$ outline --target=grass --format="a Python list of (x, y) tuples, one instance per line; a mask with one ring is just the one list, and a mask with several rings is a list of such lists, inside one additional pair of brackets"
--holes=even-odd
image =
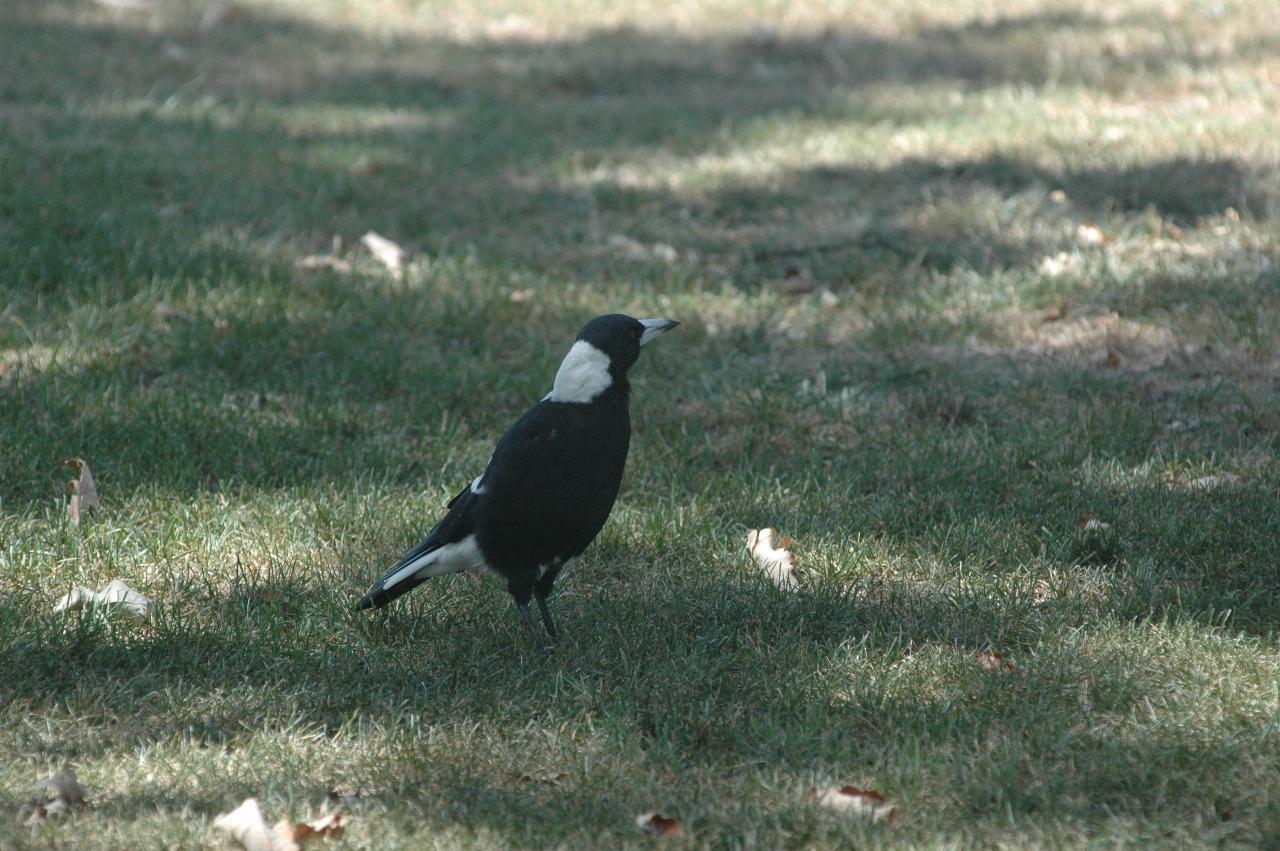
[[(1280, 261), (1280, 27), (1268, 0), (842, 4), (773, 2), (497, 4), (248, 0), (207, 32), (193, 3), (129, 9), (60, 0), (13, 0), (0, 18), (0, 786), (0, 847), (171, 848), (218, 844), (211, 820), (254, 794), (270, 818), (318, 815), (333, 790), (360, 790), (342, 847), (642, 847), (633, 816), (652, 807), (684, 821), (686, 847), (1274, 847), (1280, 830), (1279, 470)], [(379, 620), (349, 606), (485, 462), (499, 432), (544, 390), (578, 325), (612, 309), (683, 320), (636, 367), (630, 470), (611, 522), (556, 595), (563, 640), (551, 659), (534, 652), (499, 585), (467, 576), (433, 582)], [(149, 623), (51, 612), (66, 588), (121, 577), (157, 603)], [(798, 538), (805, 588), (776, 591), (748, 562), (745, 531), (768, 524)], [(28, 788), (64, 766), (77, 770), (90, 806), (67, 818), (25, 825)], [(810, 786), (872, 786), (900, 807), (897, 824), (875, 824), (814, 807)], [(66, 457), (89, 460), (106, 504), (76, 528), (65, 513)], [(403, 276), (388, 275), (356, 243), (371, 228), (414, 249)], [(298, 268), (316, 252), (350, 261), (350, 272)], [(1112, 527), (1101, 543), (1079, 528), (1086, 511)], [(981, 666), (986, 650), (1014, 661), (1009, 673)]]

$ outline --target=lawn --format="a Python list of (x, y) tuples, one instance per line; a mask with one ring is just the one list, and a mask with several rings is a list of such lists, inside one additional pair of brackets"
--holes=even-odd
[[(341, 810), (351, 818), (335, 848), (1280, 847), (1280, 144), (1280, 19), (1271, 0), (641, 1), (239, 0), (234, 6), (153, 0), (6, 0), (0, 8), (0, 848), (225, 848), (213, 819), (253, 795), (271, 821)], [(558, 649), (539, 655), (499, 583), (468, 575), (432, 581), (378, 618), (351, 605), (483, 467), (500, 432), (544, 392), (580, 324), (612, 311), (681, 320), (633, 369), (633, 442), (622, 494), (606, 529), (557, 589)], [(52, 611), (72, 585), (99, 587), (119, 577), (155, 601), (145, 622), (104, 610)], [(802, 587), (780, 590), (751, 562), (746, 531), (766, 525), (795, 538)], [(31, 786), (70, 767), (89, 794), (70, 814), (28, 823)], [(843, 783), (878, 790), (898, 812), (881, 822), (821, 805), (809, 791)], [(70, 457), (89, 461), (103, 501), (76, 526), (66, 510)], [(371, 230), (406, 247), (402, 269), (386, 268), (359, 241)], [(682, 821), (684, 837), (651, 839), (634, 822), (650, 808)]]

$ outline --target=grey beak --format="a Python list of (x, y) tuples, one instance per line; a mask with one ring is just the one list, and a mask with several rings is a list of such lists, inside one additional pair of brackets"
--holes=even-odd
[(645, 329), (642, 334), (639, 343), (642, 347), (646, 345), (658, 336), (674, 328), (680, 324), (678, 321), (665, 319), (644, 319), (639, 320)]

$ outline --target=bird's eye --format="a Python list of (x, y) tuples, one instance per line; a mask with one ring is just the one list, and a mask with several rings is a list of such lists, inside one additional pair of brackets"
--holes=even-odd
[(636, 329), (632, 329), (630, 332), (630, 336), (634, 339), (639, 339), (639, 331)]

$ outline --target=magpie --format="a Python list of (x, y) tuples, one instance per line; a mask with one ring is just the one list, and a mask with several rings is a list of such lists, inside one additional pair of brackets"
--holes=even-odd
[(448, 502), (448, 511), (421, 542), (385, 573), (358, 603), (357, 609), (380, 608), (433, 577), (470, 569), (490, 573), (505, 581), (525, 627), (539, 646), (545, 646), (529, 612), (530, 598), (536, 599), (545, 631), (554, 640), (558, 634), (546, 601), (556, 579), (587, 547), (605, 524), (618, 494), (630, 440), (628, 371), (637, 360), (642, 347), (680, 323), (665, 319), (638, 320), (620, 313), (596, 317), (582, 328), (558, 369), (551, 392), (525, 414), (500, 439), (485, 470)]

